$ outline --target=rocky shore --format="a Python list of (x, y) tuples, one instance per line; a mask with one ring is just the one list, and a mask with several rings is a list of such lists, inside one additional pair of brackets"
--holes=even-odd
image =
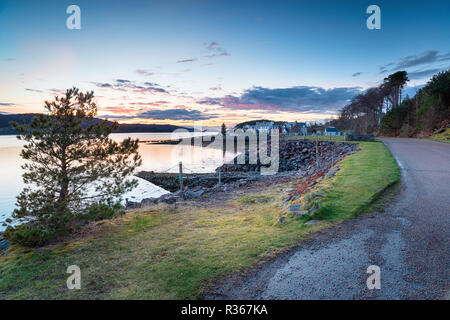
[[(315, 165), (318, 169), (323, 168), (328, 168), (338, 161), (341, 157), (355, 152), (357, 148), (356, 144), (352, 143), (325, 141), (293, 140), (281, 140), (279, 146), (279, 172), (304, 170), (311, 165)], [(249, 152), (247, 149), (246, 158), (246, 164), (237, 164), (233, 163), (225, 164), (221, 167), (222, 172), (260, 172), (262, 166), (259, 162), (259, 158), (257, 164), (249, 164)]]
[(172, 192), (157, 198), (150, 198), (144, 199), (140, 202), (128, 202), (126, 208), (135, 208), (144, 207), (161, 202), (168, 203), (174, 203), (178, 201), (195, 199), (197, 200), (208, 199), (210, 194), (214, 194), (218, 192), (226, 192), (236, 188), (249, 187), (256, 181), (265, 181), (269, 183), (275, 179), (297, 178), (301, 181), (307, 181), (306, 186), (311, 187), (316, 179), (326, 176), (334, 175), (336, 171), (335, 163), (347, 155), (354, 153), (359, 146), (353, 143), (322, 141), (317, 142), (305, 140), (281, 140), (279, 148), (279, 169), (277, 174), (265, 176), (260, 174), (262, 163), (249, 164), (249, 151), (246, 152), (246, 164), (227, 163), (220, 167), (221, 175), (221, 183), (219, 184), (217, 168), (215, 173), (199, 174), (183, 174), (184, 191), (180, 190), (178, 174), (172, 173), (158, 173), (146, 171), (139, 172), (137, 176)]

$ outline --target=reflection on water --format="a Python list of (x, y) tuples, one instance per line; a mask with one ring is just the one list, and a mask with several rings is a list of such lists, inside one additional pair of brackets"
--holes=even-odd
[[(202, 148), (189, 146), (163, 145), (152, 145), (144, 144), (140, 144), (139, 151), (143, 160), (143, 165), (137, 170), (142, 170), (160, 172), (168, 170), (168, 172), (178, 172), (178, 164), (181, 160), (187, 172), (213, 172), (216, 168), (222, 164), (222, 151), (214, 148)], [(0, 222), (10, 216), (15, 206), (15, 199), (24, 186), (22, 180), (22, 171), (21, 166), (24, 162), (20, 156), (20, 153), (23, 143), (14, 136), (0, 136)], [(192, 133), (184, 133), (174, 136), (170, 133), (126, 133), (122, 134), (112, 134), (110, 138), (119, 141), (127, 137), (138, 138), (141, 140), (156, 140), (190, 136)], [(149, 187), (157, 187), (151, 184), (148, 184)], [(0, 224), (0, 231), (3, 227)]]

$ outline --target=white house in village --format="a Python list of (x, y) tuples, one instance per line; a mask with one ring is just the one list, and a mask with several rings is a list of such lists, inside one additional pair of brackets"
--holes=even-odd
[(243, 126), (243, 129), (244, 131), (252, 129), (255, 130), (268, 130), (273, 129), (274, 122), (272, 121), (259, 121), (261, 122), (257, 122), (254, 124), (248, 124)]
[(296, 122), (284, 122), (264, 121), (258, 121), (252, 124), (247, 124), (242, 127), (243, 131), (252, 130), (266, 131), (273, 130), (280, 130), (280, 133), (288, 135), (307, 135), (307, 128), (306, 123), (300, 122), (294, 121)]
[(341, 136), (342, 134), (342, 132), (338, 129), (334, 127), (327, 127), (326, 129), (325, 127), (324, 135), (327, 136)]

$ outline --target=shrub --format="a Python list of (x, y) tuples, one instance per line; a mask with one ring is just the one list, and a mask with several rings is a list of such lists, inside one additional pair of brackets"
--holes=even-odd
[(64, 224), (62, 224), (56, 229), (45, 227), (37, 221), (32, 222), (27, 224), (23, 224), (15, 227), (8, 227), (2, 235), (13, 243), (28, 247), (38, 247), (46, 244), (58, 235), (66, 233), (75, 228), (73, 227), (88, 223), (90, 221), (96, 221), (110, 219), (124, 213), (120, 203), (110, 205), (103, 203), (94, 203), (88, 207), (87, 212), (83, 214), (71, 215), (71, 219), (67, 220), (68, 215), (66, 216)]
[(91, 221), (96, 221), (114, 218), (118, 215), (125, 214), (119, 202), (112, 205), (110, 205), (103, 203), (92, 203), (88, 208), (87, 213), (78, 215), (79, 220), (86, 222)]
[(3, 237), (14, 243), (29, 247), (34, 247), (41, 246), (47, 243), (53, 238), (56, 234), (61, 232), (61, 230), (55, 231), (41, 230), (31, 225), (25, 224), (14, 227), (10, 227), (5, 230)]

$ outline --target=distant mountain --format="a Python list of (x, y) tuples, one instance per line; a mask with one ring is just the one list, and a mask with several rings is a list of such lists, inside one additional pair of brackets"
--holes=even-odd
[[(120, 124), (119, 128), (114, 132), (117, 133), (156, 132), (160, 132), (169, 133), (175, 130), (180, 129), (185, 129), (189, 131), (193, 131), (193, 128), (182, 127), (173, 125), (151, 124)], [(10, 124), (11, 121), (15, 121), (19, 123), (27, 123), (31, 122), (32, 118), (38, 114), (27, 113), (29, 114), (0, 114), (0, 135), (13, 135), (17, 133)], [(96, 120), (101, 121), (101, 118)]]

